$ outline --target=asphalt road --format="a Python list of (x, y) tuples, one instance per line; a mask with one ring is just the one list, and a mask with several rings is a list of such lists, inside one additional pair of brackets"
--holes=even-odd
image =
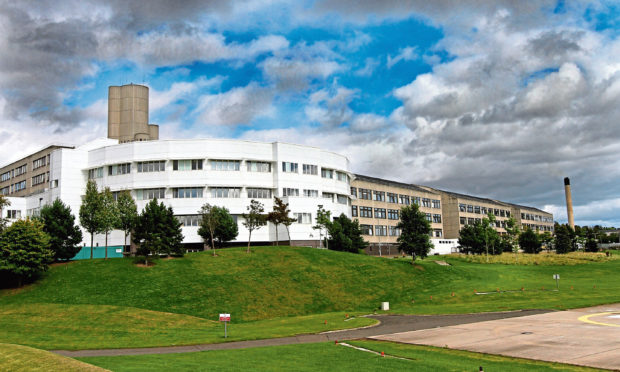
[(380, 321), (379, 325), (358, 329), (326, 332), (318, 334), (310, 334), (279, 338), (209, 344), (182, 346), (143, 348), (85, 350), (70, 351), (66, 350), (51, 350), (55, 353), (70, 357), (112, 356), (196, 352), (200, 351), (234, 349), (295, 344), (361, 339), (374, 336), (427, 329), (493, 320), (510, 318), (547, 313), (552, 310), (521, 310), (506, 312), (446, 315), (374, 315), (369, 317)]

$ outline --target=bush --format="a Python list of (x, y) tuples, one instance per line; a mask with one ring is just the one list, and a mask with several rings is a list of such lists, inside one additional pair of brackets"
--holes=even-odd
[(526, 253), (537, 254), (541, 252), (542, 248), (542, 244), (539, 238), (537, 233), (528, 228), (519, 236), (519, 245), (522, 250)]

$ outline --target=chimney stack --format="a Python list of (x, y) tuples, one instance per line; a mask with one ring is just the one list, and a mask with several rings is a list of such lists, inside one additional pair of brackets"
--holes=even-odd
[(574, 221), (573, 211), (572, 200), (571, 192), (570, 181), (568, 177), (564, 177), (564, 183), (566, 202), (567, 212), (568, 222), (569, 226), (573, 229), (575, 228)]

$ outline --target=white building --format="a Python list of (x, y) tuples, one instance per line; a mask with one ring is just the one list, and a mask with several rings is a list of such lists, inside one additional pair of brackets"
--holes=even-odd
[[(266, 213), (272, 210), (274, 195), (289, 203), (290, 214), (298, 220), (290, 226), (292, 245), (318, 245), (320, 232), (313, 229), (318, 206), (321, 205), (335, 217), (343, 213), (350, 217), (350, 173), (348, 159), (341, 155), (313, 147), (274, 142), (270, 143), (221, 139), (162, 140), (119, 143), (114, 139), (100, 139), (75, 148), (59, 148), (51, 152), (49, 187), (42, 192), (24, 197), (9, 198), (15, 217), (36, 215), (40, 207), (58, 198), (70, 206), (77, 219), (87, 179), (95, 179), (100, 189), (108, 186), (113, 193), (129, 189), (141, 211), (150, 199), (156, 198), (172, 208), (183, 224), (184, 243), (191, 247), (202, 248), (202, 239), (197, 233), (199, 221), (198, 212), (204, 203), (226, 207), (238, 221), (239, 234), (235, 242), (248, 242), (248, 233), (242, 224), (241, 214), (246, 212), (252, 198), (264, 204)], [(276, 239), (275, 226), (270, 224), (252, 233), (252, 242), (288, 241), (285, 227), (280, 225)], [(123, 232), (115, 231), (109, 237), (108, 246), (123, 246)], [(95, 235), (95, 245), (104, 245), (104, 235)], [(84, 245), (90, 245), (90, 235), (84, 232)]]

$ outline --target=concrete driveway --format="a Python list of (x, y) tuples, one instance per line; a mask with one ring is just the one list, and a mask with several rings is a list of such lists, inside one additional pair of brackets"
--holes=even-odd
[(440, 328), (403, 332), (369, 337), (373, 339), (422, 345), (426, 345), (485, 353), (579, 365), (600, 368), (620, 370), (620, 303), (594, 307), (519, 317), (448, 326)]

